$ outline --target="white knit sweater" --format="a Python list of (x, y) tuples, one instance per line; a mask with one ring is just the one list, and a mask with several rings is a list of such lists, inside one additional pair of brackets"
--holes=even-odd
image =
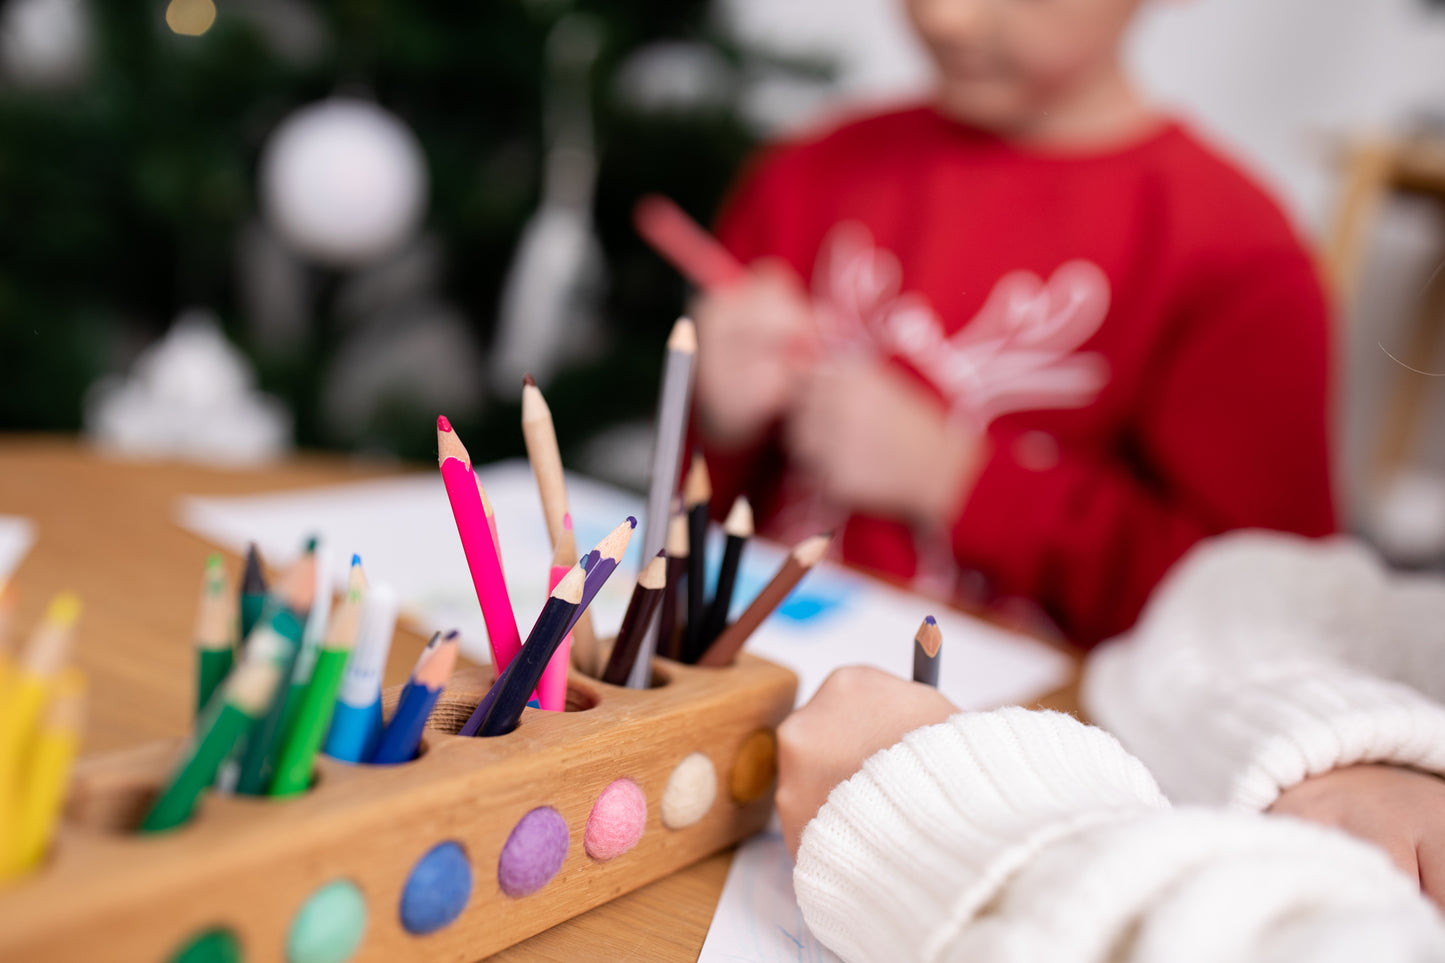
[[(1056, 963), (1445, 960), (1445, 924), (1381, 851), (1332, 830), (1256, 812), (1304, 776), (1358, 761), (1394, 762), (1445, 773), (1445, 710), (1395, 679), (1406, 678), (1436, 696), (1445, 693), (1445, 663), (1429, 656), (1445, 644), (1445, 588), (1436, 583), (1388, 578), (1366, 552), (1342, 540), (1322, 546), (1274, 535), (1247, 534), (1223, 537), (1196, 550), (1166, 579), (1131, 637), (1103, 648), (1089, 668), (1083, 694), (1087, 710), (1139, 756), (1136, 760), (1112, 736), (1062, 715), (1013, 709), (969, 714), (911, 733), (838, 787), (804, 833), (794, 880), (799, 900), (812, 931), (847, 961), (1048, 961)], [(1229, 804), (1225, 808), (1172, 807), (1144, 766), (1147, 762), (1175, 803)]]

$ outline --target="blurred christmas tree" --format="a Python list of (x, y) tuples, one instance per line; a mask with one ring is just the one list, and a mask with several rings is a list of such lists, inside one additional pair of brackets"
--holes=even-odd
[[(430, 454), (430, 430), (418, 429), (402, 391), (395, 406), (373, 396), (363, 426), (339, 426), (323, 409), (353, 396), (327, 385), (363, 317), (386, 309), (389, 290), (432, 286), (431, 307), (464, 327), (473, 345), (489, 347), (503, 287), (523, 229), (543, 198), (549, 146), (556, 149), (556, 25), (568, 17), (595, 41), (571, 89), (582, 92), (595, 176), (590, 218), (609, 278), (600, 311), (604, 336), (590, 356), (559, 371), (549, 393), (565, 448), (599, 425), (648, 414), (654, 401), (663, 340), (681, 302), (683, 283), (635, 239), (630, 208), (641, 193), (663, 191), (705, 221), (755, 138), (739, 116), (740, 77), (760, 64), (710, 28), (706, 0), (440, 3), (405, 0), (267, 0), (120, 4), (66, 0), (8, 0), (0, 10), (0, 224), (0, 428), (71, 430), (80, 425), (82, 392), (98, 375), (121, 365), (189, 305), (209, 306), (257, 364), (264, 386), (292, 405), (299, 445), (383, 447), (414, 458)], [(340, 94), (367, 99), (399, 118), (421, 145), (430, 186), (421, 237), (384, 263), (339, 272), (278, 245), (260, 215), (257, 167), (273, 130), (301, 107)], [(503, 403), (453, 413), (480, 460), (521, 451), (514, 410)], [(516, 396), (498, 383), (491, 394)], [(200, 36), (178, 34), (199, 24)]]

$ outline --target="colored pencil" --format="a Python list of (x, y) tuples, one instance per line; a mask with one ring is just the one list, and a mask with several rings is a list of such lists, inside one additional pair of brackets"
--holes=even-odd
[(666, 553), (661, 551), (644, 568), (636, 584), (605, 670), (601, 677), (603, 681), (613, 685), (627, 685), (634, 661), (638, 656), (644, 636), (652, 625), (652, 618), (661, 601), (666, 579)]
[(343, 675), (357, 638), (366, 588), (366, 580), (359, 556), (353, 555), (347, 592), (318, 652), (315, 665), (298, 706), (294, 719), (286, 730), (268, 795), (283, 796), (304, 792), (310, 784), (316, 755), (330, 725)]
[(242, 647), (260, 619), (265, 605), (268, 587), (257, 545), (253, 542), (248, 545), (240, 590), (240, 630), (238, 639)]
[(16, 603), (15, 590), (12, 583), (7, 580), (0, 580), (0, 692), (3, 692), (14, 670), (14, 645), (13, 638), (14, 612)]
[(320, 646), (327, 632), (330, 619), (333, 596), (330, 552), (314, 536), (307, 541), (306, 551), (312, 561), (312, 572), (314, 583), (312, 602), (304, 625), (302, 645), (291, 680), (291, 689), (294, 698), (299, 699), (303, 693), (311, 675)]
[[(291, 681), (299, 655), (304, 634), (304, 625), (299, 614), (310, 610), (315, 596), (315, 551), (307, 551), (286, 573), (277, 589), (278, 597), (268, 600), (267, 611), (271, 613), (252, 634), (247, 646), (249, 656), (251, 648), (261, 646), (256, 655), (270, 660), (281, 669), (280, 683), (261, 719), (249, 731), (234, 788), (236, 792), (249, 795), (265, 795), (274, 769), (275, 757), (279, 750)], [(224, 785), (230, 787), (229, 775)]]
[(706, 647), (703, 634), (706, 617), (706, 542), (711, 494), (711, 485), (705, 462), (700, 453), (695, 453), (684, 486), (684, 508), (687, 513), (690, 549), (688, 575), (688, 603), (686, 637), (684, 656), (687, 661), (694, 662)]
[(521, 642), (497, 547), (483, 505), (482, 488), (473, 471), (469, 455), (445, 416), (439, 416), (437, 425), (438, 461), (463, 549), (486, 626), (494, 664), (499, 672), (515, 657)]
[(725, 286), (740, 279), (747, 271), (727, 249), (670, 199), (657, 195), (647, 195), (638, 201), (634, 209), (634, 224), (640, 235), (664, 258), (695, 285), (704, 289)]
[(397, 595), (389, 585), (377, 584), (369, 587), (363, 602), (357, 642), (342, 678), (324, 750), (328, 756), (348, 763), (360, 763), (372, 757), (383, 727), (381, 700), (382, 682), (394, 633), (398, 609)]
[(679, 509), (673, 516), (670, 522), (666, 547), (667, 560), (664, 591), (659, 622), (659, 642), (658, 651), (663, 657), (678, 661), (682, 661), (684, 636), (680, 617), (686, 607), (681, 598), (689, 560), (689, 545), (686, 515)]
[[(633, 516), (629, 516), (611, 532), (580, 562), (586, 573), (581, 600), (573, 619), (574, 623), (591, 603), (618, 565), (627, 548), (638, 520)], [(568, 631), (572, 630), (574, 624), (568, 624)]]
[(43, 859), (58, 820), (73, 763), (79, 747), (84, 718), (85, 677), (78, 669), (68, 668), (59, 675), (30, 755), (29, 771), (15, 826), (18, 843), (11, 870), (21, 872), (32, 869)]
[(558, 584), (549, 596), (520, 654), (496, 680), (461, 731), (462, 735), (490, 736), (503, 735), (515, 729), (531, 693), (536, 686), (543, 669), (567, 632), (583, 597), (585, 574), (579, 561)]
[[(542, 673), (536, 694), (540, 708), (550, 711), (565, 711), (566, 707), (568, 670), (571, 664), (571, 646), (572, 634), (568, 633), (563, 639)], [(570, 515), (565, 515), (561, 540), (557, 542), (549, 573), (549, 592), (555, 588), (577, 562), (577, 552), (574, 533), (572, 529)], [(579, 627), (585, 619), (578, 622)]]
[(52, 692), (56, 679), (69, 660), (74, 638), (74, 629), (80, 613), (80, 602), (74, 594), (65, 592), (52, 599), (40, 624), (32, 634), (0, 703), (0, 796), (12, 806), (20, 797), (23, 762), (32, 747), (43, 709)]
[(707, 613), (707, 618), (701, 638), (704, 648), (716, 640), (726, 626), (727, 618), (733, 597), (737, 574), (743, 550), (754, 531), (753, 513), (746, 497), (738, 495), (723, 525), (726, 536), (725, 548), (713, 598)]
[[(239, 740), (255, 725), (286, 681), (282, 666), (266, 652), (248, 653), (222, 685), (197, 723), (196, 732), (184, 748), (168, 781), (141, 824), (141, 832), (158, 832), (179, 826), (188, 820), (202, 791), (215, 780), (219, 767)], [(270, 640), (263, 622), (252, 638), (252, 645)], [(295, 618), (297, 638), (302, 627)]]
[[(697, 346), (696, 327), (690, 319), (683, 317), (676, 322), (668, 339), (663, 377), (659, 395), (648, 505), (642, 540), (643, 558), (648, 560), (664, 548), (673, 497), (676, 492), (686, 441), (687, 423), (691, 409)], [(650, 686), (651, 661), (659, 642), (659, 629), (656, 624), (649, 624), (643, 637), (641, 649), (628, 684), (636, 689)]]
[(937, 688), (942, 637), (934, 615), (927, 615), (918, 629), (914, 641), (913, 666), (913, 681)]
[[(566, 519), (569, 515), (565, 475), (550, 408), (531, 375), (524, 377), (522, 397), (522, 425), (525, 445), (537, 484), (550, 541), (555, 546), (561, 542)], [(585, 613), (572, 633), (571, 657), (580, 670), (594, 676), (598, 670), (598, 644), (590, 613)], [(560, 561), (568, 568), (578, 560), (574, 557)], [(575, 557), (576, 549), (574, 537), (573, 551)]]
[(458, 652), (458, 633), (454, 630), (445, 635), (436, 634), (421, 655), (401, 695), (392, 719), (387, 723), (370, 762), (377, 765), (391, 765), (409, 761), (415, 757), (424, 727), (456, 663)]
[(197, 660), (197, 675), (195, 713), (201, 712), (216, 688), (231, 670), (235, 647), (232, 637), (232, 631), (235, 624), (231, 597), (227, 594), (223, 562), (219, 553), (212, 553), (207, 560), (194, 637)]
[(773, 578), (736, 621), (719, 635), (698, 661), (699, 666), (728, 666), (747, 640), (758, 627), (784, 600), (788, 594), (827, 552), (831, 539), (829, 534), (809, 537), (793, 548), (788, 557)]

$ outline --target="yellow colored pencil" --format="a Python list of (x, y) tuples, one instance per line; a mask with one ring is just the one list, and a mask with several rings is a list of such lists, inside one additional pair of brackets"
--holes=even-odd
[(86, 679), (78, 669), (70, 668), (62, 672), (56, 683), (33, 747), (29, 764), (22, 780), (23, 791), (16, 814), (17, 844), (7, 869), (11, 875), (29, 872), (42, 861), (48, 849), (64, 801), (71, 770), (79, 748), (84, 720)]

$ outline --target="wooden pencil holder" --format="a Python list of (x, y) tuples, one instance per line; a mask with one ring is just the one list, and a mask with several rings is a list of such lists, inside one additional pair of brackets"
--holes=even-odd
[[(244, 960), (336, 960), (335, 947), (358, 936), (357, 961), (480, 959), (742, 840), (765, 826), (773, 803), (776, 728), (793, 706), (797, 679), (782, 667), (745, 654), (729, 669), (704, 669), (657, 659), (652, 690), (620, 689), (573, 673), (569, 681), (569, 712), (525, 711), (520, 727), (506, 737), (468, 738), (454, 735), (489, 686), (491, 668), (455, 672), (434, 713), (415, 761), (397, 766), (349, 766), (321, 756), (315, 785), (294, 799), (205, 796), (191, 823), (157, 836), (135, 835), (132, 828), (164, 780), (179, 746), (178, 740), (88, 760), (78, 770), (66, 818), (46, 866), (0, 894), (0, 959), (166, 962), (209, 932), (225, 931), (239, 943)], [(316, 950), (331, 938), (332, 957)]]

